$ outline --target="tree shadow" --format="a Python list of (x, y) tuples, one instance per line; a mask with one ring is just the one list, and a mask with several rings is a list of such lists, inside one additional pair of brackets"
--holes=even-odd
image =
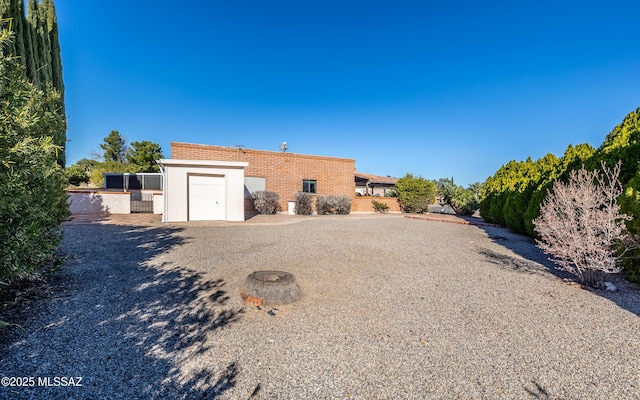
[(541, 400), (551, 400), (556, 398), (552, 397), (544, 387), (535, 381), (530, 381), (533, 385), (532, 389), (531, 387), (523, 386), (527, 394), (533, 398)]
[(103, 197), (99, 194), (97, 189), (90, 190), (86, 189), (75, 189), (67, 191), (69, 209), (72, 214), (109, 214), (110, 211), (108, 205), (104, 204)]
[(184, 229), (173, 227), (144, 227), (91, 224), (65, 226), (65, 237), (59, 250), (67, 256), (67, 261), (60, 271), (52, 275), (49, 282), (52, 292), (34, 304), (26, 321), (16, 321), (22, 328), (9, 328), (4, 331), (10, 339), (0, 343), (0, 352), (5, 355), (0, 362), (1, 376), (83, 376), (83, 387), (50, 387), (0, 388), (0, 398), (140, 398), (183, 398), (188, 399), (215, 398), (236, 385), (238, 366), (235, 360), (220, 360), (210, 365), (193, 365), (212, 345), (209, 339), (211, 334), (239, 320), (243, 309), (238, 304), (230, 302), (225, 281), (191, 269), (184, 265), (174, 265), (163, 259), (165, 253), (189, 241), (181, 233)]
[[(513, 232), (507, 228), (492, 226), (478, 225), (478, 228), (483, 230), (493, 242), (508, 249), (519, 257), (498, 252), (488, 248), (481, 248), (477, 250), (487, 261), (503, 269), (507, 269), (522, 273), (547, 275), (551, 275), (572, 283), (578, 283), (576, 275), (559, 267), (537, 246), (532, 238)], [(615, 303), (620, 307), (640, 316), (640, 288), (636, 285), (623, 279), (620, 274), (607, 274), (605, 280), (613, 282), (620, 290), (613, 292), (597, 289), (589, 289), (592, 293), (606, 298)]]

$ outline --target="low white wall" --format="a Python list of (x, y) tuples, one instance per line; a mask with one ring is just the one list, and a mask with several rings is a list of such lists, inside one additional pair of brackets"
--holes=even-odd
[(156, 214), (163, 214), (164, 204), (163, 195), (160, 193), (154, 193), (153, 196), (153, 213)]
[(127, 214), (131, 213), (131, 206), (130, 193), (120, 192), (92, 191), (68, 191), (68, 203), (72, 214)]

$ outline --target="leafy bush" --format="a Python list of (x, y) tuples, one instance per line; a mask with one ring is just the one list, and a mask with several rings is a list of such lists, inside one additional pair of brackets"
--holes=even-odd
[[(12, 57), (1, 57), (0, 62), (0, 143), (0, 244), (0, 286), (16, 278), (26, 277), (52, 260), (54, 252), (61, 238), (61, 224), (69, 215), (66, 192), (67, 180), (63, 170), (57, 162), (61, 147), (54, 144), (54, 139), (59, 132), (64, 131), (64, 119), (58, 111), (59, 97), (53, 89), (40, 90), (26, 80), (24, 71), (17, 60)], [(0, 40), (0, 46), (6, 45), (8, 31), (3, 31)]]
[(434, 182), (425, 179), (419, 176), (415, 177), (410, 173), (399, 179), (395, 186), (394, 193), (403, 211), (407, 213), (423, 213), (428, 211), (428, 206), (435, 201), (436, 191), (436, 186)]
[(73, 165), (65, 169), (65, 174), (68, 181), (70, 185), (79, 186), (79, 185), (88, 183), (90, 179), (90, 175), (85, 169), (77, 165)]
[(297, 215), (311, 215), (313, 211), (313, 196), (307, 193), (302, 192), (298, 192), (296, 195), (296, 200), (295, 211)]
[(279, 200), (279, 196), (277, 193), (269, 191), (256, 191), (251, 194), (254, 201), (254, 206), (256, 210), (259, 214), (274, 214), (280, 209)]
[(318, 214), (322, 215), (337, 214), (342, 215), (346, 215), (350, 213), (351, 209), (351, 205), (352, 201), (350, 197), (346, 196), (328, 195), (324, 195), (322, 196), (318, 196), (316, 202), (316, 209)]
[(374, 208), (375, 211), (382, 213), (386, 212), (389, 210), (389, 206), (386, 204), (381, 202), (375, 201), (377, 200), (372, 200), (372, 204)]
[[(630, 181), (625, 188), (624, 193), (619, 199), (622, 213), (635, 216), (633, 220), (626, 221), (626, 226), (629, 233), (636, 235), (640, 235), (640, 170), (635, 177)], [(625, 277), (633, 282), (640, 283), (640, 249), (636, 248), (629, 251), (629, 258), (623, 259), (622, 266)]]

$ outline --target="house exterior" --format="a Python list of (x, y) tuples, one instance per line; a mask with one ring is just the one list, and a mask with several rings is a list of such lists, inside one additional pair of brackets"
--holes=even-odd
[(244, 170), (244, 178), (246, 189), (244, 193), (244, 203), (246, 211), (252, 211), (253, 205), (249, 193), (258, 190), (265, 190), (279, 193), (281, 211), (287, 211), (289, 201), (294, 201), (296, 193), (305, 192), (321, 195), (342, 195), (352, 197), (355, 192), (355, 160), (352, 159), (259, 150), (245, 148), (217, 146), (176, 142), (171, 142), (171, 158), (179, 160), (208, 161), (240, 163), (246, 163)]
[(356, 193), (362, 196), (387, 196), (389, 192), (395, 185), (398, 179), (391, 177), (386, 177), (368, 174), (359, 172), (355, 172), (355, 177)]

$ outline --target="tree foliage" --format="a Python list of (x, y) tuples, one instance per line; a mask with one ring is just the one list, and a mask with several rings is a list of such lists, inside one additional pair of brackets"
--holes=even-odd
[(437, 191), (435, 183), (420, 176), (415, 176), (409, 173), (397, 180), (394, 190), (394, 196), (398, 198), (398, 201), (403, 211), (407, 213), (423, 213), (428, 211), (428, 206), (434, 203)]
[[(52, 0), (44, 0), (39, 4), (37, 0), (28, 0), (25, 16), (24, 0), (0, 0), (0, 15), (3, 21), (11, 21), (5, 25), (5, 29), (10, 29), (14, 35), (12, 42), (7, 45), (0, 51), (4, 57), (15, 56), (22, 66), (21, 72), (36, 88), (46, 90), (55, 89), (59, 95), (56, 102), (49, 105), (51, 111), (59, 113), (63, 121), (65, 120), (64, 87), (56, 11)], [(52, 135), (54, 143), (61, 148), (57, 156), (57, 161), (61, 166), (65, 166), (66, 122), (63, 122), (58, 131)]]
[(103, 161), (114, 161), (120, 163), (125, 162), (127, 150), (125, 140), (120, 134), (117, 130), (112, 130), (108, 136), (103, 139), (104, 143), (100, 144), (100, 146), (103, 151)]
[(126, 153), (126, 158), (129, 163), (140, 167), (141, 172), (147, 172), (151, 173), (160, 172), (159, 165), (155, 162), (158, 160), (164, 158), (160, 144), (145, 140), (143, 141), (136, 141), (132, 142)]
[[(53, 89), (40, 89), (28, 81), (22, 65), (15, 57), (1, 57), (0, 62), (0, 156), (0, 242), (2, 246), (0, 252), (0, 281), (6, 281), (29, 274), (50, 261), (61, 237), (60, 225), (69, 215), (65, 190), (66, 182), (63, 170), (57, 163), (58, 154), (63, 149), (55, 143), (54, 136), (64, 127), (64, 118), (54, 109), (59, 100), (59, 94)], [(5, 29), (0, 38), (0, 45), (5, 45), (11, 34)]]
[[(133, 142), (129, 148), (126, 141), (117, 130), (112, 130), (110, 134), (103, 139), (103, 143), (99, 145), (103, 151), (102, 155), (94, 154), (94, 157), (103, 159), (103, 161), (98, 161), (84, 158), (67, 168), (67, 174), (69, 178), (69, 184), (74, 185), (85, 182), (89, 182), (93, 187), (104, 187), (104, 173), (126, 173), (159, 172), (159, 168), (156, 161), (164, 157), (160, 146), (156, 143), (147, 140)], [(89, 179), (84, 179), (86, 174)]]
[(473, 215), (479, 208), (480, 198), (480, 194), (482, 190), (482, 183), (473, 183), (467, 188), (456, 185), (452, 179), (442, 178), (436, 181), (437, 192), (441, 205), (447, 205), (453, 209), (456, 214), (461, 215)]

